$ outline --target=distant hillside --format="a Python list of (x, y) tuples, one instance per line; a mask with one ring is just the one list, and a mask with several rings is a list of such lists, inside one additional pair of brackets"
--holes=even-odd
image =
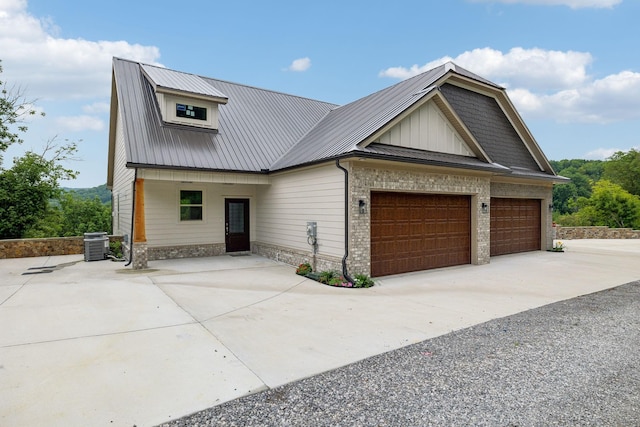
[(106, 184), (104, 184), (99, 186), (91, 188), (64, 188), (63, 190), (67, 192), (73, 193), (82, 198), (87, 199), (92, 199), (97, 196), (101, 201), (101, 202), (106, 204), (111, 202), (111, 191), (106, 188)]

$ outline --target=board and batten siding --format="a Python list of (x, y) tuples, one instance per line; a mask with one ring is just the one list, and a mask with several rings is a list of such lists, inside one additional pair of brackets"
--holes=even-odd
[(462, 138), (442, 113), (434, 101), (429, 101), (381, 136), (379, 142), (384, 144), (431, 151), (475, 157)]
[(271, 185), (259, 188), (257, 199), (257, 242), (305, 251), (309, 251), (311, 247), (307, 242), (306, 227), (308, 222), (317, 221), (318, 254), (338, 257), (344, 255), (344, 172), (331, 164), (271, 175)]
[(124, 140), (124, 132), (120, 112), (118, 111), (116, 126), (113, 179), (112, 192), (112, 212), (113, 224), (111, 232), (115, 235), (128, 236), (131, 232), (132, 211), (133, 199), (133, 183), (135, 175), (135, 171), (126, 167), (127, 161)]
[[(187, 183), (164, 181), (157, 181), (145, 179), (145, 216), (147, 243), (149, 247), (155, 247), (225, 243), (225, 217), (224, 204), (225, 198), (246, 198), (250, 200), (250, 239), (255, 240), (256, 219), (255, 198), (256, 189), (254, 185), (227, 185), (204, 183)], [(203, 221), (180, 221), (180, 211), (179, 204), (180, 190), (198, 190), (203, 192)]]

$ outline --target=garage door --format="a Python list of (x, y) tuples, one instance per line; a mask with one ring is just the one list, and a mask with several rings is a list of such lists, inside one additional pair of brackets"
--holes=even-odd
[(493, 256), (520, 252), (540, 250), (541, 246), (541, 201), (536, 199), (523, 199), (491, 198), (490, 223), (491, 230), (490, 235), (491, 242), (490, 247), (490, 255)]
[(471, 241), (470, 196), (432, 195), (400, 193), (374, 192), (371, 196), (371, 275), (375, 277), (387, 275), (471, 263)]

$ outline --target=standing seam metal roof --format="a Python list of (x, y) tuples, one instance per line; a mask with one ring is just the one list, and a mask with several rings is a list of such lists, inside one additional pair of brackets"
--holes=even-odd
[[(288, 168), (364, 151), (358, 144), (436, 89), (434, 84), (450, 71), (502, 90), (502, 88), (452, 63), (448, 63), (340, 107), (328, 103), (233, 83), (140, 64), (135, 62), (114, 58), (114, 73), (126, 140), (128, 165), (141, 166), (256, 172)], [(516, 132), (496, 117), (488, 117), (500, 113), (478, 104), (479, 94), (467, 90), (469, 96), (446, 89), (443, 94), (494, 162), (519, 167), (537, 174), (542, 173), (521, 140), (512, 140)], [(219, 131), (214, 131), (166, 124), (162, 122), (153, 87), (144, 73), (158, 85), (196, 94), (228, 98), (227, 104), (219, 105)], [(406, 161), (406, 152), (377, 146), (370, 154), (384, 155)], [(457, 166), (491, 170), (478, 164), (460, 160)], [(422, 160), (434, 163), (444, 159), (430, 154)], [(479, 108), (484, 111), (469, 112), (469, 108)], [(452, 162), (456, 157), (447, 157), (445, 162)], [(504, 155), (505, 143), (510, 152)], [(495, 170), (506, 170), (496, 166)]]
[(269, 168), (273, 162), (292, 146), (335, 105), (327, 103), (213, 79), (202, 78), (202, 81), (229, 97), (227, 104), (219, 106), (219, 132), (214, 131), (162, 123), (153, 87), (144, 76), (138, 63), (115, 58), (114, 63), (114, 72), (127, 149), (127, 161), (129, 165), (175, 168), (189, 168), (207, 170), (223, 170), (257, 172)]

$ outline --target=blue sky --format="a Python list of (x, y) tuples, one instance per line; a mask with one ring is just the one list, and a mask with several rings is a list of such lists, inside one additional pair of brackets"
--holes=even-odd
[(0, 80), (19, 86), (47, 116), (31, 119), (24, 144), (5, 153), (3, 167), (10, 167), (12, 157), (29, 148), (39, 152), (48, 139), (80, 141), (79, 161), (68, 164), (80, 172), (78, 179), (63, 184), (72, 187), (90, 187), (106, 183), (111, 58), (115, 56), (340, 104), (347, 103), (449, 60), (507, 88), (508, 93), (548, 158), (555, 160), (566, 158), (602, 159), (617, 151), (640, 146), (640, 25), (640, 0), (470, 0), (366, 1), (331, 0), (315, 3), (284, 0), (262, 1), (255, 0), (178, 2), (165, 0), (92, 2), (72, 0), (0, 0), (0, 57), (4, 70)]

